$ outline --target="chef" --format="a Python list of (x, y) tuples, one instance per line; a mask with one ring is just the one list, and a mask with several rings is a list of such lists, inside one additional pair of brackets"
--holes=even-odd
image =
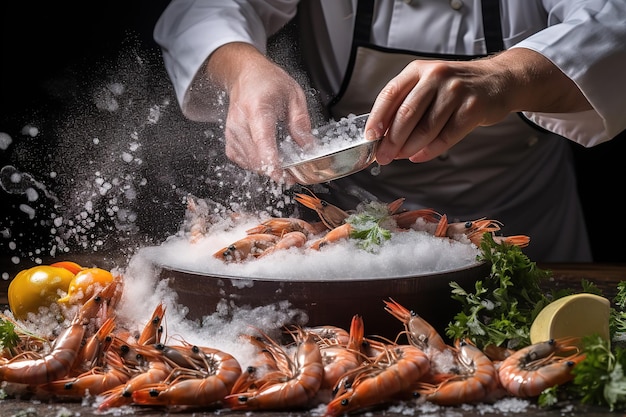
[[(158, 20), (154, 33), (183, 112), (190, 120), (225, 123), (225, 153), (234, 163), (290, 185), (294, 181), (281, 170), (277, 144), (277, 126), (283, 127), (301, 147), (309, 144), (315, 102), (320, 104), (322, 115), (337, 120), (351, 114), (370, 113), (365, 132), (367, 139), (382, 138), (376, 154), (378, 165), (326, 185), (322, 198), (349, 210), (359, 202), (374, 199), (389, 202), (405, 196), (405, 209), (429, 207), (447, 215), (451, 221), (466, 221), (486, 217), (503, 222), (503, 235), (527, 234), (532, 240), (524, 252), (537, 262), (584, 262), (592, 259), (577, 189), (569, 140), (588, 147), (610, 140), (626, 128), (625, 106), (626, 84), (618, 81), (626, 72), (626, 4), (623, 0), (403, 0), (329, 0), (309, 1), (267, 0), (173, 0)], [(267, 54), (267, 39), (296, 17), (299, 45), (308, 78), (282, 66)]]

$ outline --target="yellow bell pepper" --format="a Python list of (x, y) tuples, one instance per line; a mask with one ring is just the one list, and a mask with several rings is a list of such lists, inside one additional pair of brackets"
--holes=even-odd
[(77, 272), (69, 284), (66, 296), (58, 300), (59, 303), (82, 304), (88, 300), (95, 292), (95, 290), (104, 287), (113, 281), (114, 277), (109, 271), (99, 268), (93, 267), (95, 268), (85, 268)]
[(55, 267), (47, 265), (40, 265), (22, 271), (17, 274), (9, 284), (8, 293), (9, 306), (13, 314), (16, 319), (26, 319), (29, 313), (38, 313), (41, 307), (48, 307), (59, 300), (64, 293), (67, 293), (70, 283), (74, 277), (74, 273), (65, 268)]
[(70, 261), (61, 261), (53, 263), (50, 266), (63, 268), (68, 270), (74, 274), (78, 273), (80, 271), (85, 268), (80, 265), (77, 263)]

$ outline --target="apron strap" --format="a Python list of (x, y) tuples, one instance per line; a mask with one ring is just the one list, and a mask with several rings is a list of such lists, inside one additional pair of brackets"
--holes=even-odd
[[(500, 0), (482, 0), (481, 3), (483, 26), (487, 54), (493, 54), (504, 50), (504, 46), (501, 25)], [(359, 45), (369, 44), (370, 40), (370, 36), (373, 18), (374, 0), (358, 0), (353, 37), (353, 45)]]
[(370, 43), (370, 37), (373, 18), (374, 0), (357, 0), (357, 7), (353, 37), (353, 45), (361, 44), (362, 45)]
[(482, 0), (481, 2), (483, 25), (487, 54), (490, 55), (504, 50), (503, 38), (501, 26), (500, 0)]

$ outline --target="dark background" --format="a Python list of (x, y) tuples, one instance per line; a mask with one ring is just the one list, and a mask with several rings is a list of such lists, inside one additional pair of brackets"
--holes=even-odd
[[(138, 53), (148, 57), (147, 70), (153, 72), (147, 78), (136, 80), (148, 89), (153, 87), (161, 93), (168, 94), (169, 83), (160, 60), (160, 54), (152, 39), (152, 29), (160, 13), (168, 2), (164, 0), (115, 0), (104, 3), (86, 5), (82, 2), (1, 2), (2, 43), (0, 131), (17, 138), (24, 125), (35, 124), (43, 136), (47, 134), (51, 137), (45, 145), (40, 145), (30, 158), (43, 161), (56, 145), (53, 133), (62, 124), (66, 130), (80, 106), (95, 81), (107, 77), (125, 55), (132, 63), (132, 55)], [(625, 142), (623, 133), (618, 139), (590, 149), (572, 144), (577, 163), (579, 186), (593, 247), (594, 260), (604, 262), (626, 262), (625, 186), (626, 182)], [(165, 186), (152, 191), (145, 208), (146, 219), (139, 222), (140, 231), (161, 238), (177, 230), (183, 214), (179, 206), (166, 200), (179, 198), (179, 194), (164, 192)], [(0, 190), (3, 219), (9, 219), (19, 202), (19, 197), (8, 195)], [(0, 152), (2, 166), (8, 163), (18, 165), (29, 159), (12, 149)], [(207, 161), (189, 159), (190, 155), (182, 154), (187, 160), (177, 162), (189, 167), (196, 163), (201, 165)], [(206, 185), (185, 178), (190, 189), (196, 191)], [(176, 104), (169, 107), (170, 117), (180, 124)], [(173, 138), (171, 144), (183, 148), (196, 145), (183, 142), (177, 144)], [(40, 231), (25, 226), (27, 234), (35, 235)], [(199, 129), (196, 125), (189, 123), (192, 129)], [(163, 149), (156, 149), (153, 153), (158, 154)], [(169, 161), (175, 168), (177, 161)]]
[[(10, 164), (29, 174), (55, 194), (54, 198), (43, 198), (44, 190), (38, 187), (40, 198), (35, 202), (25, 201), (24, 194), (8, 193), (0, 188), (0, 231), (7, 231), (0, 236), (0, 254), (27, 260), (60, 251), (50, 243), (51, 215), (64, 211), (66, 219), (82, 211), (85, 200), (99, 204), (93, 210), (100, 216), (91, 230), (75, 232), (65, 242), (72, 251), (92, 250), (81, 238), (93, 237), (104, 242), (98, 249), (111, 252), (121, 248), (132, 252), (132, 246), (164, 239), (177, 231), (183, 219), (185, 209), (182, 197), (187, 191), (171, 185), (187, 183), (188, 189), (202, 194), (203, 183), (188, 172), (197, 168), (198, 178), (208, 164), (202, 159), (193, 160), (193, 152), (208, 154), (185, 142), (199, 142), (197, 133), (206, 127), (192, 124), (179, 129), (185, 121), (180, 114), (157, 47), (152, 38), (152, 29), (169, 0), (114, 0), (97, 5), (76, 1), (62, 2), (1, 2), (2, 38), (0, 132), (10, 135), (13, 141), (7, 150), (0, 150), (0, 167)], [(92, 172), (101, 171), (104, 178), (113, 179), (121, 165), (114, 154), (128, 149), (129, 137), (134, 130), (139, 130), (142, 153), (136, 152), (143, 160), (136, 178), (127, 179), (137, 185), (143, 175), (149, 180), (131, 208), (138, 213), (135, 223), (120, 226), (114, 216), (106, 216), (106, 210), (115, 203), (86, 195), (94, 191)], [(102, 111), (94, 108), (94, 97), (108, 82), (124, 84), (126, 91), (119, 97), (120, 111)], [(157, 125), (145, 124), (147, 109), (166, 99), (171, 100)], [(36, 209), (35, 219), (28, 218), (20, 208), (24, 203)], [(32, 138), (22, 132), (23, 126), (35, 126), (40, 133)], [(100, 150), (95, 151), (89, 142), (95, 137), (100, 137)], [(129, 178), (129, 172), (119, 172), (119, 178)], [(55, 179), (49, 176), (51, 170), (60, 173)]]
[(19, 113), (25, 109), (38, 108), (43, 102), (54, 100), (56, 92), (51, 92), (55, 80), (78, 76), (83, 72), (98, 73), (98, 67), (116, 58), (119, 53), (127, 47), (129, 38), (135, 39), (146, 49), (158, 48), (152, 39), (152, 29), (158, 17), (169, 1), (165, 0), (113, 0), (100, 4), (93, 4), (86, 8), (86, 3), (77, 1), (57, 2), (38, 1), (32, 2), (2, 2), (1, 8), (2, 30), (2, 67), (1, 88), (2, 112)]

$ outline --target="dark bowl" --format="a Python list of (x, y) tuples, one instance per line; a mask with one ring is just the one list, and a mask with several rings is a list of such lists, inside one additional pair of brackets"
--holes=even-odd
[(472, 289), (475, 281), (483, 279), (489, 274), (490, 266), (485, 263), (476, 263), (466, 267), (432, 274), (374, 279), (293, 280), (245, 278), (210, 275), (161, 266), (160, 279), (167, 279), (171, 289), (177, 293), (179, 303), (189, 308), (187, 318), (194, 320), (215, 313), (219, 303), (225, 300), (238, 307), (259, 307), (287, 300), (293, 308), (301, 310), (304, 314), (294, 318), (294, 324), (305, 324), (309, 326), (333, 325), (348, 329), (353, 316), (358, 313), (363, 317), (366, 335), (377, 335), (393, 338), (403, 329), (402, 324), (384, 309), (384, 300), (392, 299), (423, 317), (443, 335), (446, 326), (460, 310), (460, 304), (451, 298), (450, 282), (454, 281), (465, 288)]

